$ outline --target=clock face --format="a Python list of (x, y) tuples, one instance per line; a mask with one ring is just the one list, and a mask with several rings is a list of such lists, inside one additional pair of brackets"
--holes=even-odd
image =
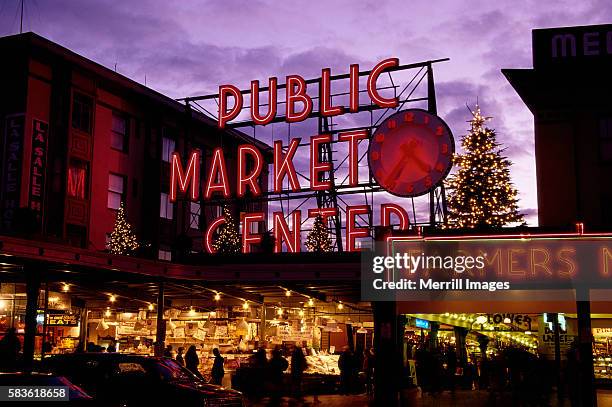
[(377, 183), (390, 193), (401, 197), (412, 197), (425, 194), (440, 184), (449, 172), (452, 166), (452, 158), (454, 151), (454, 140), (448, 125), (439, 117), (421, 109), (410, 109), (400, 111), (389, 117), (378, 126), (371, 139), (368, 153), (370, 170)]

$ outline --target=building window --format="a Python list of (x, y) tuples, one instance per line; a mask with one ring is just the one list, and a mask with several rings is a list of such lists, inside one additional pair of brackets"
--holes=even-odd
[(128, 133), (129, 123), (128, 119), (124, 116), (113, 111), (112, 118), (111, 141), (110, 139), (111, 148), (124, 152), (127, 152), (128, 148)]
[(92, 117), (93, 107), (93, 100), (89, 97), (81, 94), (75, 93), (73, 97), (72, 118), (72, 127), (87, 133), (91, 134)]
[(172, 256), (171, 255), (171, 251), (169, 250), (159, 249), (158, 252), (158, 259), (160, 260), (167, 261), (171, 261)]
[(120, 175), (113, 174), (109, 174), (108, 194), (107, 203), (107, 207), (115, 210), (119, 209), (121, 203), (124, 199), (125, 191), (125, 177)]
[(67, 192), (68, 196), (79, 199), (85, 199), (86, 195), (88, 174), (88, 167), (86, 163), (82, 161), (78, 160), (71, 160), (69, 165), (68, 172)]
[(603, 161), (612, 162), (612, 118), (604, 118), (600, 120), (600, 156)]
[(160, 218), (171, 219), (173, 219), (173, 204), (174, 203), (170, 202), (169, 195), (166, 193), (161, 193), (160, 198)]
[(171, 138), (166, 137), (162, 137), (162, 160), (166, 162), (171, 162), (171, 158), (172, 154), (175, 150), (175, 140)]
[(200, 203), (196, 202), (190, 202), (190, 228), (193, 229), (199, 230), (200, 228), (200, 215), (201, 207)]

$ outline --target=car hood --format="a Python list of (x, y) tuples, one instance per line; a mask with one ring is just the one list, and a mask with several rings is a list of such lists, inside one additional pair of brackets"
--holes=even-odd
[(230, 389), (225, 388), (221, 386), (204, 383), (190, 382), (179, 382), (174, 384), (185, 389), (194, 390), (208, 397), (214, 398), (235, 397), (241, 397), (242, 393), (238, 391)]

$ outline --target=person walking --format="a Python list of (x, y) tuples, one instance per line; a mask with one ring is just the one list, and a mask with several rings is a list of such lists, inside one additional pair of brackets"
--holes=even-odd
[(16, 328), (9, 328), (6, 332), (4, 337), (0, 341), (0, 368), (13, 369), (17, 368), (17, 363), (19, 352), (21, 349), (21, 344), (16, 334)]
[(163, 355), (165, 357), (172, 358), (172, 346), (168, 344), (164, 350)]
[(295, 346), (292, 353), (291, 358), (291, 381), (293, 393), (294, 398), (299, 401), (303, 401), (302, 384), (303, 374), (306, 369), (307, 365), (306, 357), (304, 355), (302, 348), (298, 346)]
[(221, 357), (218, 347), (213, 349), (214, 360), (211, 372), (212, 382), (213, 384), (220, 385), (222, 384), (222, 380), (224, 376), (224, 359), (225, 358)]
[(188, 349), (185, 355), (185, 367), (198, 377), (202, 378), (202, 376), (198, 369), (199, 363), (199, 359), (197, 355), (196, 348), (193, 344)]
[(279, 348), (277, 347), (272, 352), (272, 357), (269, 362), (269, 371), (270, 395), (270, 406), (279, 406), (282, 398), (283, 380), (283, 372), (286, 371), (289, 366), (287, 360), (283, 357)]
[(366, 392), (369, 397), (373, 396), (373, 391), (374, 369), (374, 356), (372, 348), (367, 348), (364, 350), (363, 365), (363, 369), (365, 376)]
[(181, 365), (181, 366), (185, 366), (184, 356), (183, 355), (184, 349), (183, 347), (179, 347), (177, 351), (177, 355), (175, 359), (177, 363)]
[(338, 362), (338, 366), (340, 371), (340, 393), (344, 395), (348, 395), (351, 391), (351, 387), (353, 372), (354, 359), (353, 354), (348, 346), (343, 346), (343, 351), (339, 358)]

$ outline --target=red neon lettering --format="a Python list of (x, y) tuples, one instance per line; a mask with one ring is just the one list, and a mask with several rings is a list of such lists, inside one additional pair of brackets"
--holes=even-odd
[[(313, 105), (312, 99), (306, 94), (306, 88), (307, 86), (305, 81), (300, 75), (291, 75), (286, 77), (286, 122), (297, 122), (306, 119), (311, 113)], [(295, 103), (298, 101), (303, 103), (303, 110), (299, 113), (295, 113)]]
[[(232, 85), (223, 85), (219, 87), (219, 100), (218, 123), (218, 128), (225, 128), (225, 124), (236, 117), (240, 112), (242, 108), (243, 102), (242, 94), (238, 88)], [(229, 111), (227, 111), (227, 98), (229, 95), (233, 96), (235, 102), (233, 108)]]
[(399, 99), (396, 97), (390, 99), (380, 96), (376, 87), (377, 80), (380, 74), (386, 69), (399, 66), (399, 59), (395, 58), (389, 58), (380, 62), (373, 68), (368, 77), (367, 84), (367, 90), (372, 101), (377, 105), (383, 108), (393, 108), (399, 105)]
[(252, 120), (257, 125), (265, 125), (271, 122), (276, 115), (277, 101), (277, 78), (274, 77), (269, 78), (268, 93), (268, 111), (265, 116), (261, 116), (259, 112), (259, 81), (254, 79), (251, 83), (251, 108), (250, 106)]
[(293, 228), (293, 232), (291, 232), (282, 212), (274, 212), (273, 218), (275, 245), (275, 253), (282, 252), (282, 241), (284, 240), (287, 248), (287, 252), (295, 253), (300, 251), (300, 237), (301, 215), (301, 210), (297, 210), (291, 213)]
[(359, 108), (359, 65), (357, 64), (350, 65), (349, 84), (350, 88), (349, 93), (349, 112), (357, 112)]
[(177, 195), (177, 183), (178, 185), (178, 189), (181, 193), (185, 193), (190, 185), (190, 199), (195, 202), (198, 198), (199, 192), (199, 183), (200, 177), (199, 173), (200, 161), (200, 154), (198, 150), (194, 150), (191, 154), (189, 162), (186, 171), (183, 171), (180, 156), (177, 152), (172, 152), (170, 185), (170, 201), (175, 203)]
[(293, 192), (297, 192), (300, 191), (300, 186), (293, 163), (293, 157), (296, 152), (302, 138), (293, 138), (291, 141), (287, 149), (287, 154), (282, 158), (282, 141), (278, 140), (274, 142), (274, 192), (280, 193), (282, 189), (282, 185), (285, 175), (288, 175), (289, 183)]
[(242, 253), (251, 253), (251, 245), (260, 243), (262, 239), (261, 234), (250, 234), (251, 224), (256, 223), (263, 222), (265, 218), (264, 217), (264, 212), (259, 213), (254, 213), (246, 214), (243, 218), (242, 243)]
[(390, 226), (391, 224), (390, 218), (392, 214), (396, 215), (400, 222), (399, 226), (399, 230), (407, 230), (410, 224), (409, 217), (405, 210), (399, 205), (391, 203), (386, 203), (381, 205), (381, 226)]
[(218, 229), (221, 225), (226, 223), (226, 220), (224, 216), (222, 216), (215, 219), (210, 225), (206, 231), (204, 242), (205, 248), (208, 253), (212, 254), (216, 253), (212, 245), (214, 232)]
[(358, 145), (360, 140), (368, 138), (368, 134), (367, 130), (358, 130), (341, 133), (339, 134), (338, 139), (340, 141), (348, 141), (349, 143), (348, 155), (349, 173), (349, 186), (356, 186), (358, 183), (358, 162), (359, 158), (358, 153)]
[[(206, 199), (210, 198), (213, 192), (219, 191), (222, 192), (224, 197), (230, 197), (230, 192), (227, 180), (227, 172), (222, 148), (216, 148), (213, 153), (213, 157), (210, 170), (208, 176), (204, 195)], [(219, 178), (218, 182), (214, 181)]]
[(334, 116), (342, 114), (344, 110), (344, 108), (340, 106), (332, 106), (331, 95), (331, 85), (330, 80), (331, 72), (329, 68), (323, 68), (320, 85), (320, 98), (319, 102), (320, 104), (319, 109), (321, 116)]
[(310, 185), (312, 190), (327, 190), (331, 189), (331, 180), (323, 180), (323, 172), (332, 170), (332, 163), (319, 161), (319, 145), (323, 143), (327, 143), (331, 142), (331, 135), (326, 134), (311, 137), (310, 146), (310, 154), (311, 158), (310, 163)]
[(358, 238), (362, 238), (370, 236), (369, 228), (365, 227), (356, 227), (355, 222), (358, 215), (370, 214), (370, 205), (357, 205), (355, 206), (347, 206), (346, 213), (347, 218), (346, 221), (346, 251), (348, 252), (361, 251), (361, 249), (356, 249), (355, 244), (355, 240)]
[[(260, 151), (252, 145), (240, 145), (238, 148), (238, 177), (237, 194), (239, 198), (245, 195), (247, 185), (249, 185), (254, 196), (260, 195), (261, 191), (260, 185), (258, 184), (257, 180), (263, 168), (263, 157)], [(247, 155), (252, 157), (255, 163), (254, 167), (250, 174), (246, 174)]]

